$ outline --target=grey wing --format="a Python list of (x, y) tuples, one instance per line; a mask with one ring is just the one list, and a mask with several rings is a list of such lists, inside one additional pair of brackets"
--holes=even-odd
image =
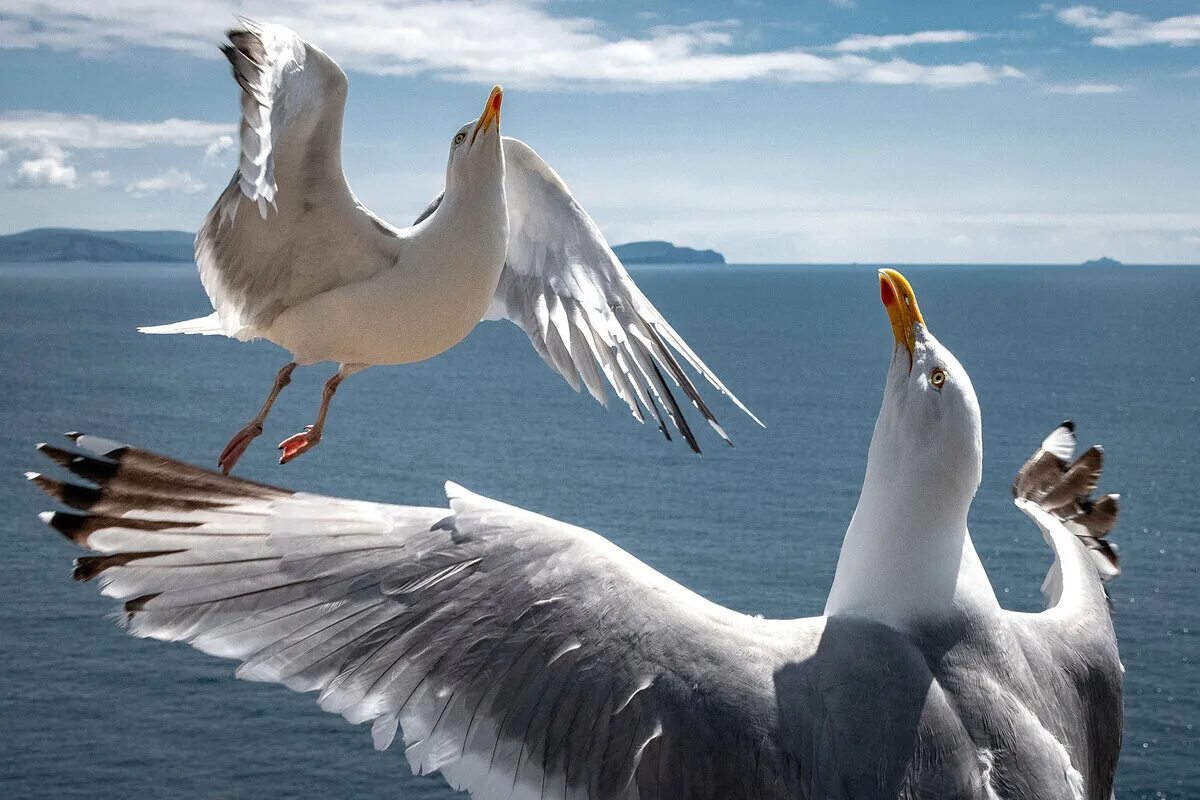
[(325, 291), (370, 277), (395, 262), (397, 247), (396, 231), (360, 204), (345, 181), (340, 158), (343, 111), (347, 93), (347, 77), (331, 58), (284, 26), (259, 24), (243, 19), (243, 28), (229, 32), (229, 44), (223, 47), (241, 91), (240, 156), (238, 169), (206, 218), (196, 240), (195, 253), (203, 283), (226, 335), (249, 339), (266, 329), (281, 311)]
[(697, 453), (697, 442), (671, 388), (676, 386), (727, 443), (729, 439), (680, 363), (681, 358), (746, 413), (759, 422), (683, 340), (637, 287), (589, 215), (577, 202), (562, 179), (525, 142), (504, 137), (505, 175), (510, 234), (506, 262), (488, 318), (507, 318), (522, 328), (541, 357), (579, 392), (581, 382), (598, 402), (606, 404), (605, 379), (640, 422), (651, 412), (669, 440), (668, 419)]
[(76, 579), (99, 578), (104, 594), (123, 602), (123, 621), (132, 635), (189, 643), (203, 651), (241, 661), (238, 676), (319, 693), (319, 705), (356, 723), (371, 722), (375, 746), (385, 749), (400, 731), (414, 771), (440, 770), (451, 785), (483, 798), (733, 798), (798, 796), (794, 771), (777, 746), (780, 723), (773, 676), (795, 645), (779, 626), (716, 606), (653, 570), (598, 535), (448, 486), (451, 509), (405, 507), (308, 495), (234, 479), (109, 441), (83, 435), (79, 453), (43, 446), (44, 453), (97, 489), (30, 475), (45, 491), (77, 510), (44, 515), (50, 525), (96, 554), (77, 560)]
[(1118, 494), (1093, 499), (1103, 461), (1103, 451), (1095, 445), (1072, 462), (1075, 443), (1073, 423), (1066, 421), (1052, 432), (1019, 472), (1012, 489), (1017, 506), (1033, 519), (1054, 551), (1055, 561), (1043, 585), (1049, 607), (1039, 614), (1007, 614), (1036, 680), (1057, 703), (1046, 718), (1056, 720), (1073, 760), (1082, 770), (1088, 800), (1110, 800), (1123, 731), (1123, 674), (1104, 581), (1119, 573), (1116, 551), (1105, 539), (1115, 524), (1118, 510)]

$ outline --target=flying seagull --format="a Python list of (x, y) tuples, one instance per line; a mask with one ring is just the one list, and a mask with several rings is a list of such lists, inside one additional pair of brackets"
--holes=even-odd
[(321, 497), (239, 480), (108, 440), (75, 433), (76, 452), (42, 445), (43, 453), (97, 489), (30, 475), (43, 490), (77, 510), (43, 515), (49, 525), (98, 554), (77, 559), (75, 578), (100, 580), (104, 593), (123, 602), (122, 621), (135, 636), (187, 642), (204, 652), (241, 661), (237, 676), (319, 693), (319, 706), (356, 723), (370, 722), (376, 748), (387, 748), (399, 734), (415, 772), (440, 771), (449, 784), (481, 798), (663, 798), (673, 800), (748, 798), (1110, 798), (1122, 732), (1122, 671), (1102, 577), (1116, 570), (1115, 552), (1103, 540), (1116, 519), (1116, 496), (1092, 500), (1102, 462), (1098, 447), (1072, 462), (1073, 426), (1066, 422), (1048, 437), (1014, 482), (1015, 502), (1038, 526), (1056, 556), (1046, 583), (1048, 607), (1038, 614), (1002, 610), (967, 532), (967, 513), (981, 475), (981, 414), (966, 370), (926, 328), (911, 288), (898, 272), (884, 271), (880, 285), (897, 339), (859, 501), (846, 535), (824, 615), (792, 620), (759, 619), (716, 605), (664, 576), (597, 534), (447, 485), (449, 510)]
[(241, 90), (240, 161), (231, 181), (205, 219), (194, 246), (201, 279), (215, 312), (206, 317), (139, 329), (143, 332), (225, 335), (239, 340), (268, 339), (291, 352), (258, 414), (230, 440), (217, 462), (227, 473), (263, 429), (263, 422), (297, 366), (332, 360), (341, 365), (325, 385), (315, 423), (280, 444), (282, 464), (313, 448), (321, 439), (331, 399), (344, 378), (369, 366), (412, 363), (433, 357), (456, 345), (483, 319), (510, 319), (525, 331), (537, 352), (579, 392), (581, 383), (601, 403), (607, 405), (605, 379), (639, 422), (651, 415), (669, 440), (668, 419), (695, 452), (700, 447), (669, 385), (674, 383), (726, 443), (730, 441), (681, 365), (680, 358), (757, 421), (642, 294), (593, 221), (554, 170), (526, 143), (499, 135), (502, 89), (494, 87), (478, 120), (459, 128), (451, 142), (444, 192), (412, 227), (394, 228), (360, 204), (345, 180), (340, 157), (343, 110), (348, 86), (345, 74), (329, 56), (284, 26), (243, 21), (223, 48)]

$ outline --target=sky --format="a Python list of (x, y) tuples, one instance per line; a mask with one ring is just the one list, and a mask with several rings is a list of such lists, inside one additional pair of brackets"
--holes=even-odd
[(721, 251), (734, 262), (887, 263), (1073, 263), (1105, 254), (1132, 263), (1200, 263), (1200, 1), (1123, 0), (1117, 5), (846, 0), (639, 2), (588, 0), (250, 0), (0, 0), (0, 234), (47, 226), (195, 230), (236, 165), (237, 90), (217, 46), (238, 15), (289, 25), (338, 60), (350, 77), (342, 156), (349, 183), (366, 206), (396, 225), (406, 225), (440, 189), (451, 136), (478, 112), (494, 82), (506, 87), (502, 132), (526, 140), (556, 168), (613, 243), (654, 237)]

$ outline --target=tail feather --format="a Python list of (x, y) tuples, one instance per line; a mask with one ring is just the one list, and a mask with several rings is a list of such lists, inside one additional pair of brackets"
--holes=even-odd
[(216, 312), (207, 316), (168, 324), (153, 326), (140, 326), (137, 331), (146, 334), (187, 334), (210, 335), (227, 335)]

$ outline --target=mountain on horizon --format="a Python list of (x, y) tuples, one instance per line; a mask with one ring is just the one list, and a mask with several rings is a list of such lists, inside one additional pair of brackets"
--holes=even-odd
[(146, 231), (131, 230), (101, 231), (67, 228), (39, 228), (0, 237), (0, 263), (101, 262), (119, 263), (142, 262), (192, 262), (194, 234), (183, 231), (164, 230)]
[(725, 264), (725, 259), (722, 254), (713, 250), (699, 250), (688, 247), (677, 246), (670, 242), (657, 240), (635, 242), (613, 246), (613, 250), (625, 265), (638, 264), (661, 264), (665, 263), (682, 264)]
[[(175, 262), (192, 263), (194, 234), (185, 231), (167, 230), (131, 230), (101, 231), (71, 228), (39, 228), (0, 237), (0, 263), (106, 262), (111, 263)], [(722, 254), (712, 250), (699, 250), (659, 240), (650, 240), (617, 245), (612, 249), (625, 264), (724, 264), (725, 260)]]

